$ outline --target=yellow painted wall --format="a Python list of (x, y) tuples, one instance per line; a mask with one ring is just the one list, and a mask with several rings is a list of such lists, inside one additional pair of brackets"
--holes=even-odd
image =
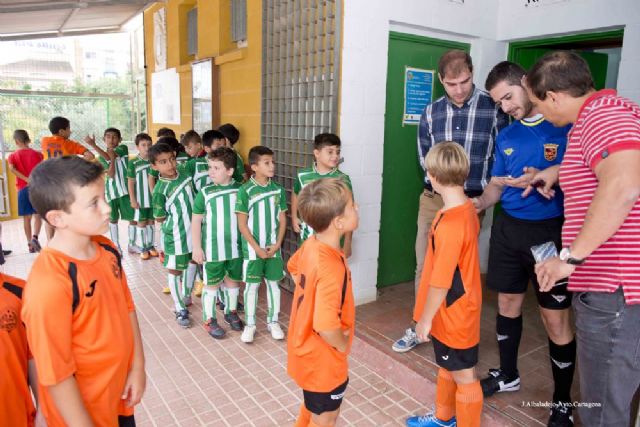
[[(19, 218), (18, 213), (17, 195), (16, 184), (16, 178), (7, 168), (7, 179), (8, 177), (7, 187), (9, 195), (10, 210), (11, 216), (0, 219), (3, 221), (8, 220), (15, 219)], [(0, 167), (4, 170), (7, 164), (6, 159), (4, 162), (0, 163)]]
[[(153, 94), (150, 85), (155, 63), (153, 44), (153, 14), (163, 6), (166, 10), (167, 36), (167, 68), (175, 67), (180, 75), (181, 97), (181, 124), (169, 126), (179, 134), (192, 128), (191, 62), (208, 58), (214, 58), (214, 72), (218, 72), (220, 95), (220, 123), (233, 123), (241, 132), (240, 142), (236, 147), (245, 157), (252, 146), (260, 144), (262, 20), (262, 2), (257, 0), (247, 1), (247, 47), (239, 48), (231, 39), (231, 9), (230, 0), (168, 0), (167, 2), (154, 4), (144, 12), (145, 38), (145, 57), (146, 61), (149, 132), (153, 135), (166, 124), (153, 122), (151, 107)], [(198, 53), (194, 56), (187, 56), (186, 13), (194, 6), (198, 8)]]

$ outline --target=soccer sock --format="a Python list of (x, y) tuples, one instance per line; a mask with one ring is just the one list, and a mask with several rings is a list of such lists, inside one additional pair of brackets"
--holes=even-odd
[(480, 427), (481, 423), (481, 416), (483, 401), (482, 389), (479, 380), (469, 384), (458, 384), (455, 397), (456, 399), (455, 413), (456, 411), (457, 425), (463, 427)]
[(457, 387), (450, 372), (443, 368), (440, 368), (438, 372), (436, 393), (435, 416), (442, 421), (448, 421), (455, 415), (456, 405), (456, 393)]
[(128, 229), (129, 241), (129, 245), (131, 246), (135, 246), (135, 240), (136, 230), (136, 226), (129, 224)]
[(256, 322), (256, 311), (258, 299), (258, 290), (260, 283), (253, 283), (247, 282), (245, 288), (244, 296), (245, 308), (245, 321), (248, 326), (255, 326)]
[(307, 427), (311, 419), (311, 412), (308, 410), (303, 402), (300, 407), (299, 414), (295, 424), (294, 427)]
[(186, 308), (182, 299), (182, 295), (180, 291), (180, 287), (181, 277), (180, 275), (174, 275), (168, 272), (168, 285), (170, 289), (171, 295), (174, 302), (174, 307), (177, 312)]
[(280, 291), (279, 286), (277, 281), (265, 280), (267, 285), (267, 299), (268, 304), (267, 323), (277, 322), (280, 309)]
[(116, 244), (119, 248), (119, 241), (118, 224), (116, 223), (110, 223), (109, 225), (109, 229), (112, 242)]
[(183, 273), (183, 295), (186, 299), (186, 297), (191, 297), (193, 287), (195, 278), (196, 268), (196, 264), (189, 262), (187, 268)]
[(148, 250), (149, 246), (147, 242), (146, 227), (136, 227), (136, 234), (135, 245), (139, 247), (144, 250)]
[(146, 240), (149, 247), (153, 247), (154, 245), (154, 236), (155, 232), (153, 224), (146, 226)]
[(549, 352), (554, 382), (554, 386), (553, 403), (563, 402), (566, 403), (571, 402), (570, 392), (574, 376), (576, 355), (576, 341), (574, 337), (572, 341), (564, 345), (558, 345), (549, 339)]
[(217, 291), (217, 287), (211, 286), (205, 286), (202, 296), (202, 300), (203, 320), (205, 322), (210, 319), (216, 319), (215, 311), (215, 307)]
[(522, 330), (522, 315), (516, 318), (510, 318), (497, 314), (496, 327), (500, 358), (500, 368), (510, 379), (517, 376), (517, 364), (518, 350), (521, 338)]
[(223, 292), (225, 296), (225, 314), (229, 314), (233, 311), (236, 311), (237, 309), (239, 294), (240, 289), (237, 287), (235, 288), (226, 288)]

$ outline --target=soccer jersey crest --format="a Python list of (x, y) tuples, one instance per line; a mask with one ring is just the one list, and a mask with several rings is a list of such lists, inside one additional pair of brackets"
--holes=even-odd
[(544, 156), (547, 161), (553, 161), (556, 159), (558, 152), (558, 146), (560, 145), (556, 144), (548, 143), (549, 144), (544, 144)]
[(504, 153), (508, 156), (510, 156), (514, 151), (514, 149), (512, 148), (508, 148), (504, 150)]

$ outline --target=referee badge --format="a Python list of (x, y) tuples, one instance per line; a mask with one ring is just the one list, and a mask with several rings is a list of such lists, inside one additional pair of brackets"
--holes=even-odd
[(552, 161), (556, 159), (557, 158), (558, 148), (558, 144), (554, 144), (550, 143), (548, 144), (544, 144), (544, 156), (547, 161)]

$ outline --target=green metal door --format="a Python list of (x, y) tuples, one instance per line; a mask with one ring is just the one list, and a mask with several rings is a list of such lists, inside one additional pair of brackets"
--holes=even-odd
[(399, 33), (390, 32), (389, 42), (384, 141), (383, 181), (377, 286), (382, 287), (413, 280), (416, 266), (415, 253), (415, 241), (417, 229), (418, 198), (423, 187), (422, 180), (423, 172), (417, 159), (417, 125), (403, 125), (404, 103), (404, 78), (406, 66), (434, 71), (433, 101), (443, 95), (444, 90), (437, 78), (437, 64), (441, 55), (451, 49), (461, 49), (468, 52), (471, 47), (467, 44), (458, 43)]

